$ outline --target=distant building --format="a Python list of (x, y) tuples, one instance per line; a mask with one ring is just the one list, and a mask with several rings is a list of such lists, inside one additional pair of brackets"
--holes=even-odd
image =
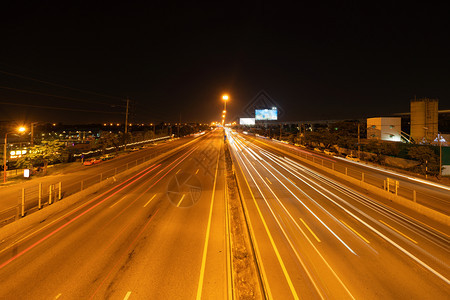
[(392, 141), (401, 142), (401, 117), (379, 117), (375, 118), (367, 118), (367, 139), (374, 139), (386, 141)]
[(413, 140), (417, 143), (428, 143), (433, 141), (437, 137), (438, 131), (438, 99), (420, 98), (422, 99), (414, 99), (410, 101), (411, 109), (411, 116), (410, 123), (411, 129), (410, 134)]

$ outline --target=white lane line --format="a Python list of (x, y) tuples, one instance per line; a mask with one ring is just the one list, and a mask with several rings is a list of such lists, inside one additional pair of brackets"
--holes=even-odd
[[(419, 264), (424, 268), (442, 280), (447, 284), (450, 284), (450, 280), (440, 273), (418, 258), (401, 246), (366, 222), (350, 211), (334, 200), (328, 196), (321, 192), (316, 189), (316, 191), (325, 197), (348, 214), (357, 220), (371, 230), (376, 234)], [(375, 219), (358, 209), (337, 195), (330, 191), (318, 185), (320, 187), (326, 191), (334, 197), (343, 203), (345, 203), (360, 213), (373, 222), (378, 223)], [(313, 188), (310, 184), (298, 177), (297, 175), (293, 174), (296, 177), (304, 182), (304, 183)], [(301, 173), (295, 172), (306, 179), (308, 178), (300, 174)], [(291, 159), (285, 158), (289, 161)], [(287, 171), (291, 173), (293, 172)]]
[(183, 194), (180, 200), (177, 205), (177, 207), (179, 207), (183, 200), (185, 196), (185, 194)]
[(442, 189), (450, 191), (450, 187), (435, 183), (429, 181), (414, 177), (405, 175), (399, 173), (381, 169), (377, 167), (351, 161), (349, 161), (346, 159), (339, 157), (335, 157), (342, 160), (348, 162), (359, 165), (363, 167), (369, 168), (392, 175), (401, 177), (427, 185), (433, 186)]
[[(325, 299), (324, 298), (314, 280), (308, 269), (298, 254), (295, 248), (287, 234), (284, 229), (281, 225), (279, 221), (268, 202), (267, 199), (261, 190), (255, 179), (239, 154), (238, 156), (242, 163), (245, 168), (260, 194), (264, 200), (271, 213), (286, 239), (290, 245), (296, 256), (299, 261), (310, 279), (321, 299)], [(278, 260), (284, 274), (287, 282), (290, 288), (292, 294), (295, 299), (299, 299), (296, 291), (292, 281), (290, 277), (286, 267), (282, 259), (278, 249), (267, 225), (260, 209), (254, 197), (253, 199), (256, 207), (265, 228), (268, 236)], [(257, 174), (261, 177), (254, 167), (251, 164), (247, 157), (243, 156), (249, 163), (251, 167), (255, 170)], [(262, 181), (267, 185), (264, 180)], [(250, 186), (248, 186), (248, 187), (250, 191)]]
[(114, 206), (124, 199), (127, 195), (126, 195), (121, 198), (116, 202), (110, 206), (110, 208), (114, 207)]
[(124, 300), (128, 300), (131, 294), (131, 290), (130, 292), (129, 290), (123, 299)]
[[(330, 228), (302, 201), (277, 177), (265, 166), (260, 162), (261, 166), (269, 172), (287, 191), (314, 216), (332, 235), (352, 253), (355, 255), (357, 255), (352, 249), (352, 248), (345, 243), (334, 231)], [(285, 176), (270, 164), (266, 161), (262, 160), (267, 164), (274, 170), (287, 180), (287, 177)], [(294, 186), (298, 189), (306, 196), (310, 199), (315, 202), (311, 197), (301, 190), (295, 185)], [(325, 211), (326, 211), (322, 206), (321, 208)]]
[(319, 238), (317, 236), (304, 221), (302, 218), (299, 218), (300, 220), (309, 231), (315, 238), (318, 242), (321, 242)]
[(209, 241), (211, 225), (213, 209), (214, 199), (217, 180), (218, 170), (219, 163), (220, 151), (218, 151), (216, 168), (215, 172), (215, 176), (213, 185), (211, 201), (210, 209), (209, 214), (206, 234), (205, 241), (203, 249), (203, 252), (201, 266), (199, 279), (197, 292), (196, 299), (199, 300), (201, 299), (203, 286), (204, 276), (206, 263), (206, 259)]
[(156, 194), (154, 195), (153, 195), (149, 201), (143, 206), (144, 208), (155, 198)]

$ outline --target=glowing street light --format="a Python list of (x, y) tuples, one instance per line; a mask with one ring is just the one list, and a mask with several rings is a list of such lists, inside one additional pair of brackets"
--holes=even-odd
[(224, 102), (224, 106), (222, 118), (223, 118), (222, 121), (223, 126), (225, 123), (226, 105), (227, 101), (229, 100), (229, 96), (227, 94), (223, 94), (225, 95), (222, 95), (222, 99)]
[[(7, 135), (10, 133), (15, 133), (13, 132), (6, 132), (5, 135), (4, 143), (3, 160), (3, 181), (5, 184), (7, 179), (6, 172), (7, 152)], [(17, 132), (22, 133), (26, 131), (26, 128), (22, 126), (18, 128), (17, 127)]]

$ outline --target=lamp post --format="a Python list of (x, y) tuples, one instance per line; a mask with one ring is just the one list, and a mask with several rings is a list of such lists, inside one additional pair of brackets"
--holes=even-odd
[(439, 132), (438, 131), (439, 148), (439, 178), (441, 178), (442, 174), (442, 148), (441, 133)]
[(227, 94), (223, 94), (225, 95), (222, 95), (222, 100), (224, 100), (224, 108), (222, 116), (222, 125), (225, 126), (226, 109), (226, 104), (229, 99), (229, 96)]
[[(7, 152), (7, 135), (10, 133), (15, 133), (13, 132), (6, 132), (5, 134), (4, 143), (3, 160), (3, 182), (6, 183), (7, 178), (6, 174)], [(23, 132), (26, 130), (25, 127), (19, 127), (17, 131), (19, 132)]]

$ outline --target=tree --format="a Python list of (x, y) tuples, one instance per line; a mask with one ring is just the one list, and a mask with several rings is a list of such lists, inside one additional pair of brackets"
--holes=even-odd
[(426, 146), (416, 146), (409, 148), (408, 155), (410, 158), (419, 162), (418, 166), (421, 173), (426, 174), (439, 175), (439, 157), (430, 147)]
[(123, 145), (122, 144), (122, 137), (115, 133), (107, 132), (102, 132), (102, 133), (100, 137), (97, 141), (97, 145), (102, 149), (102, 153), (104, 153), (107, 147), (114, 147), (116, 152), (116, 154), (119, 150), (119, 146)]
[(20, 167), (25, 167), (32, 168), (35, 166), (43, 166), (44, 174), (48, 173), (47, 172), (47, 165), (59, 162), (62, 160), (62, 155), (64, 144), (61, 142), (54, 140), (52, 141), (43, 141), (42, 143), (31, 148), (29, 152), (17, 160), (16, 165)]

